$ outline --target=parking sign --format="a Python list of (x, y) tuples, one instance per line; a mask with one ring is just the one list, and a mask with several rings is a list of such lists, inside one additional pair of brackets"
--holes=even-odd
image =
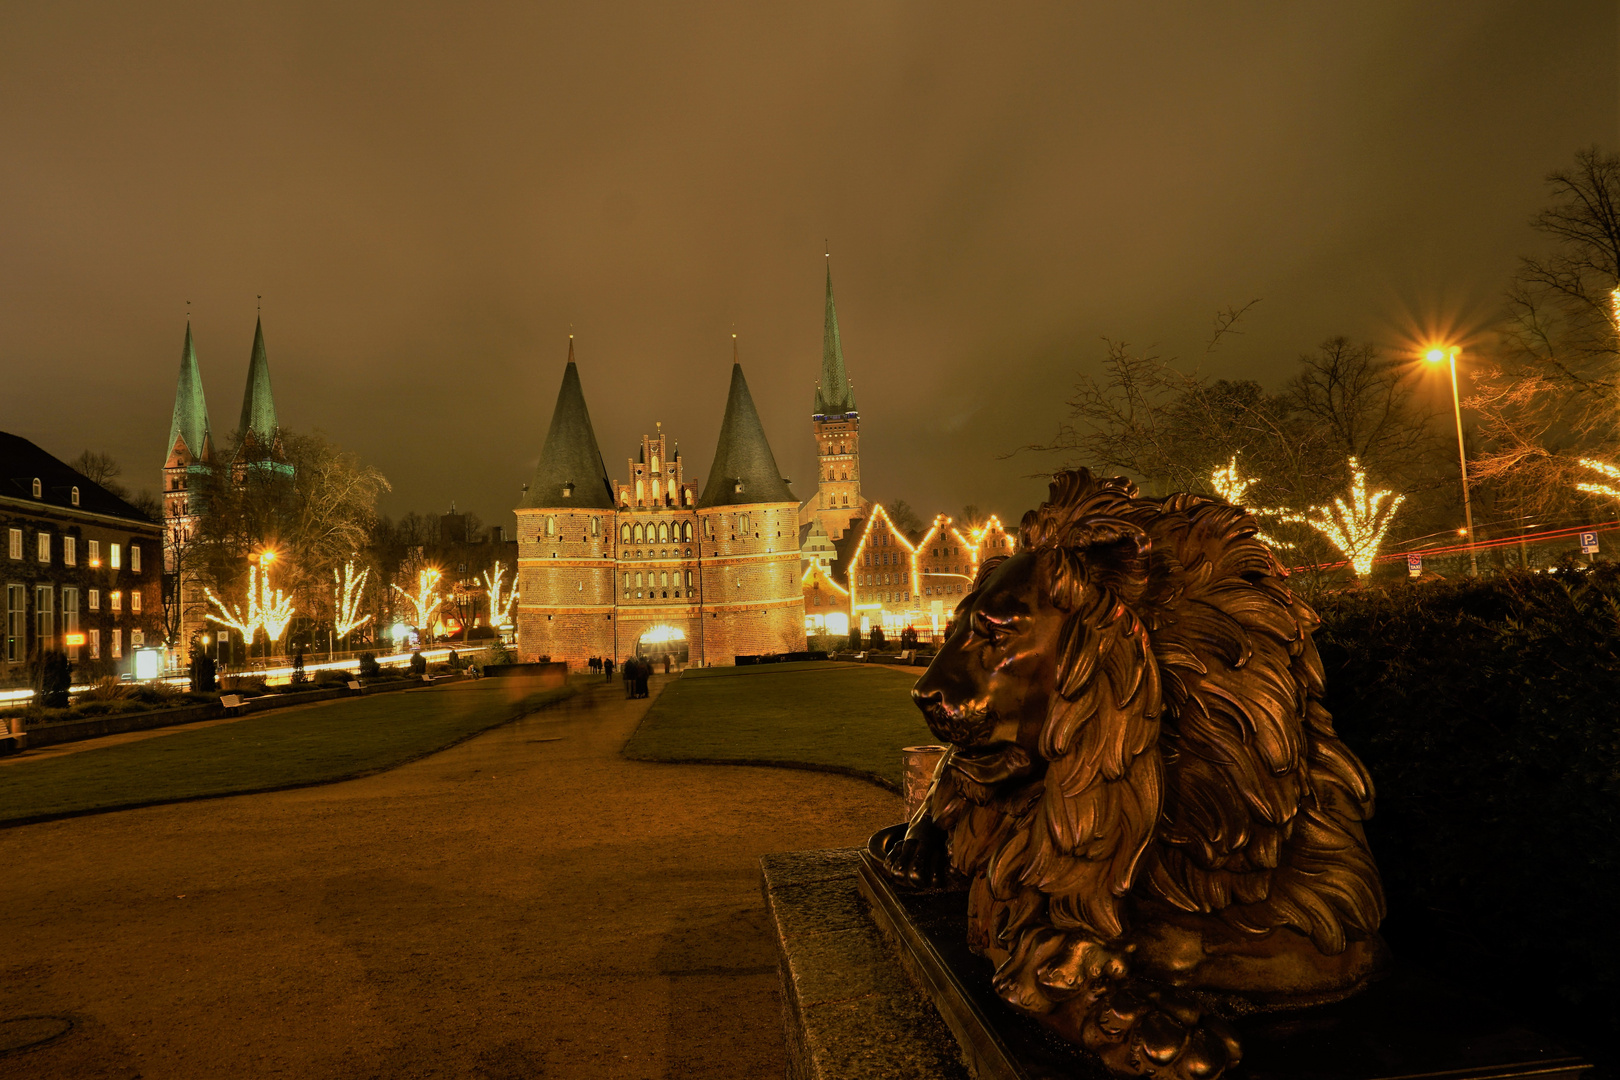
[(1414, 553), (1407, 554), (1407, 564), (1409, 576), (1414, 578), (1422, 576), (1422, 554)]
[(1589, 554), (1593, 554), (1597, 553), (1599, 549), (1598, 540), (1598, 534), (1594, 531), (1590, 531), (1580, 533), (1580, 548), (1582, 553)]

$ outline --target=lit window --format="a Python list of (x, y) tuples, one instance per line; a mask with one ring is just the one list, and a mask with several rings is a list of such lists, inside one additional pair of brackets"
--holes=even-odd
[(115, 628), (111, 630), (111, 654), (113, 658), (120, 658), (122, 655), (122, 633), (121, 629)]
[(34, 498), (42, 498), (42, 484), (39, 478), (32, 479), (32, 494)]
[(591, 519), (591, 534), (594, 538), (601, 535), (601, 518), (593, 516)]
[(132, 544), (130, 547), (130, 568), (133, 573), (140, 573), (142, 568), (141, 559), (141, 547)]
[(93, 588), (88, 590), (88, 609), (92, 611), (100, 611), (100, 589)]
[(77, 538), (72, 536), (65, 536), (63, 539), (63, 560), (65, 565), (70, 566), (75, 566), (77, 562), (76, 556)]
[(14, 560), (21, 560), (23, 556), (23, 531), (19, 528), (11, 528), (9, 532), (9, 557)]
[(96, 567), (100, 565), (100, 541), (92, 539), (87, 541), (88, 551), (88, 558), (92, 567)]
[(109, 543), (109, 566), (113, 569), (119, 569), (121, 566), (121, 560), (122, 546), (118, 543)]
[(37, 551), (38, 561), (42, 563), (49, 563), (51, 560), (51, 538), (50, 534), (40, 533), (37, 538)]
[(71, 488), (70, 494), (71, 504), (74, 506), (80, 506), (80, 490), (76, 485)]
[(546, 516), (546, 535), (549, 537), (555, 535), (556, 529), (556, 522), (554, 516)]
[(137, 590), (132, 590), (130, 594), (130, 611), (133, 613), (140, 613), (142, 609), (142, 593)]
[(100, 633), (99, 629), (91, 629), (88, 633), (88, 639), (90, 655), (90, 659), (100, 659)]
[(110, 610), (115, 613), (122, 611), (122, 594), (120, 590), (115, 590), (109, 593), (109, 600)]

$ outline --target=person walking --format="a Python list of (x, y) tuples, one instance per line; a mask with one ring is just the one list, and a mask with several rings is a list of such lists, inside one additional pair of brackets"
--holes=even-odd
[(651, 661), (644, 659), (638, 659), (635, 678), (636, 688), (636, 697), (641, 698), (649, 697), (649, 681), (652, 670)]
[(666, 653), (663, 657), (663, 662), (664, 674), (671, 674), (672, 659), (670, 654)]
[(633, 656), (626, 659), (622, 667), (623, 680), (625, 685), (625, 693), (627, 699), (635, 696), (635, 673), (639, 661)]
[(605, 673), (605, 681), (610, 681), (613, 676), (614, 661), (610, 658), (605, 658), (601, 663)]

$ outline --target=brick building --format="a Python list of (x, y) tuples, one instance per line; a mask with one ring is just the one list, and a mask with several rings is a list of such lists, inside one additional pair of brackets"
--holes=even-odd
[(655, 434), (643, 437), (638, 457), (628, 460), (625, 479), (616, 484), (609, 479), (584, 398), (571, 340), (562, 384), (536, 472), (517, 510), (519, 556), (518, 651), (527, 658), (545, 655), (577, 665), (593, 655), (622, 659), (636, 652), (685, 654), (692, 663), (731, 664), (737, 655), (791, 651), (804, 648), (804, 608), (797, 541), (799, 504), (777, 467), (735, 353), (729, 394), (713, 463), (701, 494), (685, 475), (683, 457), (658, 424)]
[(0, 432), (0, 583), (4, 590), (4, 624), (0, 642), (0, 686), (29, 683), (29, 665), (45, 650), (65, 650), (79, 680), (131, 671), (134, 651), (162, 644), (161, 526), (131, 505), (24, 438)]

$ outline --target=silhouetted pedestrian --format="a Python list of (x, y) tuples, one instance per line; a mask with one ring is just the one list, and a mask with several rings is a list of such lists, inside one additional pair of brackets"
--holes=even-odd
[(610, 681), (613, 676), (613, 672), (614, 664), (611, 658), (607, 658), (602, 661), (602, 665), (605, 673), (605, 681)]

